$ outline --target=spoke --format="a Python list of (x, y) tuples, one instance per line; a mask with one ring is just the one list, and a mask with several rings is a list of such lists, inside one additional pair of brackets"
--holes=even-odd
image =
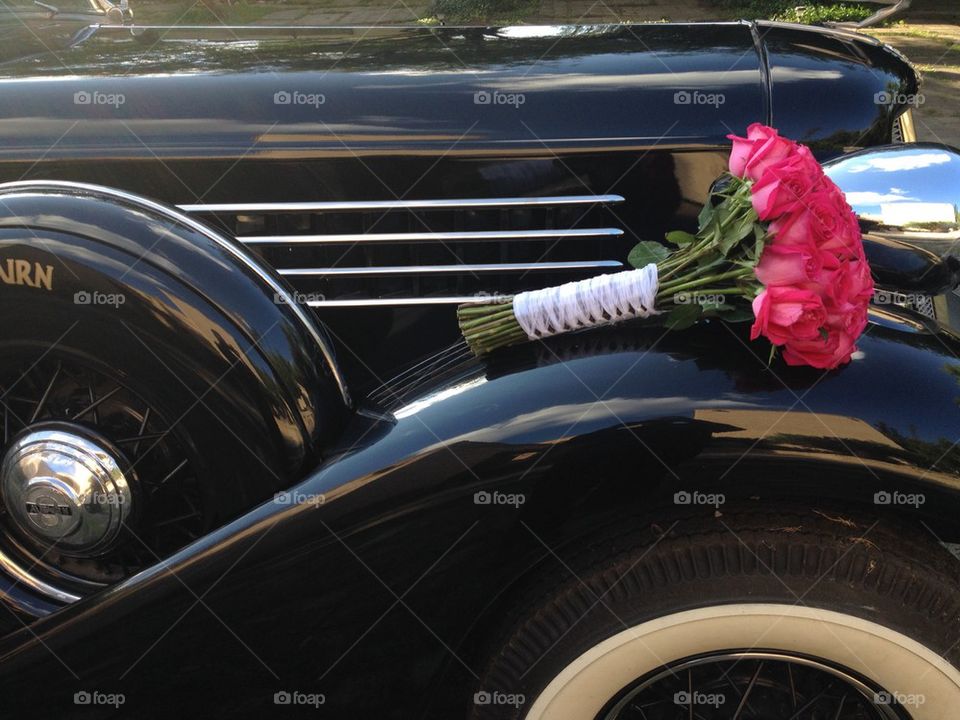
[[(145, 432), (148, 422), (151, 410), (151, 408), (147, 407), (143, 415), (142, 421), (139, 428), (138, 432), (141, 436)], [(139, 439), (134, 446), (133, 450), (133, 454), (135, 457), (139, 455), (140, 445)]]
[(764, 665), (764, 661), (760, 661), (748, 685), (732, 719), (733, 720), (739, 720), (741, 714), (747, 703), (750, 694), (760, 674)]
[(159, 440), (165, 437), (167, 435), (166, 431), (161, 433), (153, 433), (141, 434), (131, 437), (118, 439), (114, 441), (117, 444), (137, 443), (141, 441), (154, 440)]
[[(110, 398), (122, 389), (120, 385), (98, 399), (93, 401), (83, 410), (77, 413), (70, 418), (71, 421), (76, 421), (91, 412), (96, 410), (101, 404)], [(97, 419), (95, 415), (95, 423)], [(91, 396), (92, 394), (92, 387), (91, 389)]]
[(844, 704), (845, 703), (846, 695), (841, 695), (840, 702), (836, 713), (834, 716), (834, 720), (840, 720)]
[(41, 398), (37, 404), (31, 417), (29, 422), (32, 423), (36, 421), (43, 409), (50, 395), (61, 370), (61, 365), (58, 361), (57, 367), (46, 388)]
[(814, 706), (831, 688), (833, 684), (829, 684), (825, 687), (812, 698), (801, 708), (791, 716), (788, 720), (798, 720), (806, 710)]
[(786, 667), (788, 672), (788, 677), (791, 695), (793, 710), (796, 711), (797, 707), (797, 696), (795, 684), (794, 679), (792, 672), (792, 663), (787, 663)]
[(154, 523), (154, 528), (164, 527), (169, 525), (198, 517), (200, 517), (200, 513), (196, 511), (191, 513), (174, 517), (161, 522)]
[(153, 492), (157, 492), (184, 467), (187, 465), (187, 459), (184, 459), (162, 479), (155, 484), (155, 488)]

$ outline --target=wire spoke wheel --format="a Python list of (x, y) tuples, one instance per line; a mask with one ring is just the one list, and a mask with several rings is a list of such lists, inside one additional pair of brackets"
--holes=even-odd
[(780, 717), (785, 720), (904, 720), (911, 717), (906, 709), (897, 705), (896, 696), (870, 684), (851, 672), (816, 659), (773, 651), (743, 651), (711, 654), (674, 663), (646, 675), (619, 695), (601, 715), (601, 720), (746, 720), (767, 720)]
[[(37, 578), (46, 584), (80, 596), (96, 588), (115, 583), (148, 566), (204, 534), (209, 524), (196, 471), (197, 463), (189, 444), (173, 422), (117, 377), (83, 359), (50, 353), (38, 361), (6, 361), (0, 371), (0, 436), (3, 440), (4, 476), (0, 481), (0, 550), (17, 568), (19, 577)], [(86, 476), (92, 461), (101, 456), (122, 478), (124, 493), (115, 492), (107, 499), (115, 505), (129, 505), (110, 514), (89, 503), (106, 500), (93, 497), (84, 487), (63, 490), (58, 470), (70, 465), (74, 475)], [(85, 544), (78, 541), (70, 523), (83, 523), (96, 528), (105, 523), (113, 525)], [(65, 492), (78, 504), (57, 499)]]

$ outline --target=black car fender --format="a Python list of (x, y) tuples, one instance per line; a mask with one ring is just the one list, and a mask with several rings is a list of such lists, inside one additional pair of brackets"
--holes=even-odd
[(322, 445), (338, 432), (344, 416), (346, 389), (323, 331), (294, 304), (281, 282), (233, 241), (166, 206), (119, 191), (76, 183), (25, 182), (0, 185), (0, 291), (8, 341), (43, 349), (65, 345), (105, 366), (136, 367), (159, 395), (185, 385), (196, 399), (196, 412), (213, 407), (220, 418), (209, 418), (208, 426), (226, 425), (253, 454), (241, 456), (215, 444), (204, 450), (212, 455), (225, 450), (222, 457), (208, 457), (209, 462), (233, 467), (237, 477), (260, 477), (249, 488), (240, 483), (222, 498), (225, 518), (245, 509), (271, 491), (291, 483), (318, 462)]
[[(326, 711), (355, 713), (390, 703), (425, 705), (439, 687), (461, 697), (481, 661), (475, 651), (506, 617), (515, 591), (529, 574), (550, 563), (561, 568), (566, 548), (614, 524), (654, 517), (664, 508), (696, 503), (705, 512), (722, 512), (724, 503), (793, 497), (829, 509), (844, 501), (909, 514), (954, 532), (960, 503), (956, 441), (960, 427), (957, 337), (908, 315), (877, 310), (851, 364), (830, 373), (766, 362), (766, 349), (747, 341), (746, 327), (710, 322), (679, 333), (643, 326), (597, 330), (506, 350), (485, 361), (435, 362), (440, 371), (411, 372), (372, 396), (343, 434), (339, 450), (284, 498), (261, 505), (155, 566), (102, 593), (82, 600), (0, 640), (1, 684), (30, 682), (59, 658), (70, 666), (95, 655), (99, 676), (122, 676), (124, 690), (159, 712), (164, 706), (156, 678), (172, 667), (198, 670), (178, 674), (178, 688), (198, 704), (242, 700), (251, 712), (272, 705), (272, 693), (289, 689), (328, 691)], [(208, 633), (209, 615), (196, 609), (198, 596), (225, 621), (232, 633)], [(257, 671), (255, 683), (242, 670), (257, 657), (278, 677)], [(204, 663), (195, 650), (200, 636), (203, 657), (238, 657), (237, 663)], [(109, 631), (119, 622), (128, 629), (119, 637)], [(239, 651), (236, 636), (249, 646), (251, 657)], [(135, 673), (128, 667), (151, 646)], [(397, 669), (416, 666), (416, 678)]]

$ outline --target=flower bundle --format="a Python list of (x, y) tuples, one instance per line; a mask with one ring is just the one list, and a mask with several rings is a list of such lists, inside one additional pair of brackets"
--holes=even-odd
[(459, 325), (469, 345), (478, 356), (504, 346), (588, 327), (610, 324), (633, 318), (656, 318), (674, 330), (688, 326), (705, 316), (734, 321), (753, 320), (750, 338), (766, 337), (789, 364), (831, 369), (848, 362), (867, 323), (867, 306), (873, 294), (873, 281), (864, 253), (858, 221), (839, 188), (826, 175), (807, 147), (780, 136), (775, 129), (753, 123), (744, 138), (734, 136), (728, 173), (716, 184), (714, 194), (699, 215), (696, 234), (678, 231), (665, 234), (668, 245), (649, 241), (639, 243), (628, 255), (632, 270), (517, 295), (504, 302), (469, 303), (458, 307)]

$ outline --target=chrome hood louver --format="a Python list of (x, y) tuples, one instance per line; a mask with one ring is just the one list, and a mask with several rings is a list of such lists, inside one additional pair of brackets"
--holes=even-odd
[(533, 197), (272, 203), (237, 203), (179, 206), (183, 210), (224, 228), (275, 268), (300, 294), (299, 300), (313, 307), (342, 307), (453, 304), (497, 294), (508, 295), (521, 291), (622, 269), (631, 240), (627, 239), (611, 207), (624, 201), (622, 196), (609, 194)]

